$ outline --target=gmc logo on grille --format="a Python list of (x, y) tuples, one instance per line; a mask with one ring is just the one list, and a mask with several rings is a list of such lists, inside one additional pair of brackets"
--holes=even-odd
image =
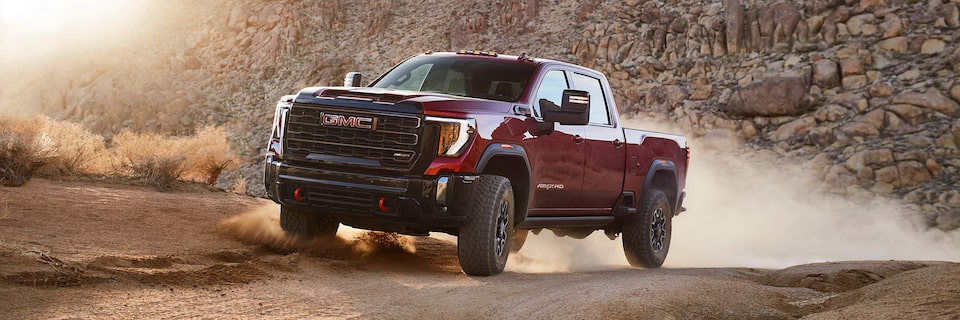
[(376, 123), (375, 118), (338, 115), (334, 114), (325, 114), (321, 114), (321, 124), (325, 126), (334, 126), (356, 128), (373, 130)]

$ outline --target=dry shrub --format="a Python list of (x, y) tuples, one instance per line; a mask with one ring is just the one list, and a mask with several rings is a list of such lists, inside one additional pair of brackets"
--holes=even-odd
[(115, 137), (113, 150), (120, 167), (120, 174), (138, 178), (162, 191), (173, 182), (180, 179), (207, 183), (213, 186), (222, 172), (238, 163), (237, 157), (230, 150), (226, 133), (222, 128), (205, 127), (192, 136), (180, 137), (168, 137), (153, 133), (134, 133), (127, 131), (122, 132)]
[(43, 120), (39, 118), (35, 119), (0, 119), (0, 185), (7, 186), (21, 186), (27, 182), (38, 168), (53, 161), (56, 156), (55, 150), (52, 146), (52, 140), (42, 132)]
[(229, 191), (233, 193), (244, 195), (249, 195), (249, 190), (246, 179), (242, 175), (238, 175), (234, 181)]
[(104, 174), (107, 167), (105, 163), (106, 148), (103, 137), (87, 130), (78, 124), (69, 122), (44, 119), (43, 133), (51, 140), (50, 149), (56, 156), (52, 161), (43, 167), (42, 171), (48, 174), (57, 175)]
[(74, 123), (56, 121), (43, 117), (28, 118), (0, 118), (0, 185), (17, 186), (24, 184), (36, 173), (51, 175), (114, 175), (137, 178), (164, 191), (172, 182), (182, 179), (215, 185), (219, 176), (224, 170), (237, 165), (239, 159), (230, 149), (226, 131), (222, 128), (204, 127), (193, 136), (179, 137), (168, 137), (153, 133), (134, 133), (126, 130), (114, 137), (112, 148), (107, 149), (103, 137), (95, 134)]
[(224, 170), (235, 166), (238, 162), (237, 158), (230, 149), (227, 134), (223, 128), (211, 127), (204, 127), (193, 136), (182, 139), (182, 146), (187, 162), (189, 166), (186, 173), (187, 177), (192, 180), (206, 183), (209, 185), (215, 185), (219, 176)]
[(121, 174), (141, 179), (145, 183), (153, 186), (162, 191), (169, 187), (171, 183), (179, 179), (185, 170), (186, 158), (181, 152), (182, 148), (178, 140), (166, 137), (153, 133), (135, 133), (124, 131), (114, 137), (114, 153), (120, 164), (118, 170)]

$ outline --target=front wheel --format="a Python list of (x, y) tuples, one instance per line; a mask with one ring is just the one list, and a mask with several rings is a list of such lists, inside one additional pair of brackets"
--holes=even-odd
[(638, 216), (630, 217), (623, 221), (623, 246), (626, 257), (631, 266), (637, 267), (654, 268), (660, 267), (666, 258), (669, 249), (672, 230), (672, 219), (673, 215), (666, 194), (660, 190), (649, 190)]
[(468, 223), (460, 228), (458, 239), (458, 257), (461, 267), (466, 274), (477, 276), (487, 276), (501, 273), (505, 266), (510, 252), (514, 233), (514, 196), (510, 181), (506, 178), (500, 176), (482, 175), (478, 181), (475, 191), (476, 195), (467, 206)]
[(282, 230), (291, 235), (307, 239), (316, 237), (331, 238), (335, 237), (340, 223), (330, 215), (303, 211), (281, 206), (280, 213), (280, 225)]

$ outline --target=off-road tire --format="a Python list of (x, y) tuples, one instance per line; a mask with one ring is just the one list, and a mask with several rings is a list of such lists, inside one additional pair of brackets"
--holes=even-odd
[(638, 215), (624, 219), (622, 229), (623, 236), (622, 240), (625, 254), (630, 265), (635, 267), (658, 268), (663, 264), (669, 250), (672, 228), (672, 219), (673, 215), (667, 196), (663, 191), (654, 189), (648, 191)]
[(302, 239), (309, 239), (317, 237), (334, 238), (339, 227), (339, 221), (328, 215), (324, 214), (302, 211), (286, 207), (281, 205), (280, 216), (280, 226), (287, 234), (295, 236)]
[(476, 276), (487, 276), (502, 273), (510, 253), (513, 240), (515, 203), (511, 183), (507, 178), (491, 175), (483, 175), (477, 180), (473, 199), (466, 206), (464, 213), (469, 217), (466, 225), (460, 228), (458, 238), (458, 258), (462, 269), (466, 274)]

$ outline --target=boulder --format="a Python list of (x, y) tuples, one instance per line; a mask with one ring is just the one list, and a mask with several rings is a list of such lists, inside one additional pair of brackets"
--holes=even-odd
[(859, 36), (863, 33), (863, 29), (864, 25), (871, 22), (875, 20), (875, 16), (870, 13), (865, 13), (867, 14), (862, 14), (851, 17), (846, 23), (847, 29), (851, 36)]
[(742, 45), (742, 41), (745, 37), (744, 23), (745, 19), (745, 11), (739, 0), (725, 0), (725, 12), (727, 48), (731, 54), (739, 53)]
[(866, 166), (881, 165), (891, 163), (894, 161), (893, 152), (891, 149), (874, 149), (872, 150), (864, 150), (856, 153), (846, 160), (844, 164), (851, 170), (856, 171)]
[(882, 82), (878, 82), (871, 85), (869, 89), (869, 92), (871, 96), (880, 98), (892, 96), (894, 88), (890, 85)]
[(936, 226), (943, 230), (949, 231), (954, 230), (960, 228), (960, 208), (955, 208), (951, 210), (940, 214), (936, 217)]
[(869, 124), (877, 128), (882, 128), (884, 124), (885, 118), (885, 111), (881, 109), (875, 109), (862, 116), (857, 117), (856, 121), (864, 122)]
[(953, 86), (950, 91), (950, 97), (954, 99), (956, 102), (960, 102), (960, 83), (958, 83)]
[(840, 62), (840, 66), (842, 73), (843, 77), (854, 75), (861, 75), (865, 74), (864, 63), (860, 58), (854, 57), (843, 59)]
[(849, 109), (839, 105), (835, 104), (829, 104), (819, 108), (813, 113), (813, 117), (817, 120), (821, 122), (827, 121), (830, 122), (835, 122), (851, 116), (855, 113)]
[(955, 28), (960, 26), (960, 8), (957, 3), (947, 3), (949, 4), (944, 4), (937, 8), (936, 13), (944, 20), (944, 24), (948, 27)]
[(878, 182), (895, 186), (899, 186), (899, 177), (897, 167), (893, 166), (887, 166), (874, 171), (875, 181)]
[(770, 134), (770, 139), (776, 141), (783, 141), (801, 137), (807, 135), (816, 124), (816, 120), (812, 117), (806, 116), (782, 125)]
[(807, 94), (808, 89), (802, 78), (781, 76), (769, 78), (760, 81), (756, 81), (732, 93), (727, 104), (721, 108), (726, 113), (739, 116), (780, 116), (795, 115), (805, 112), (809, 107), (811, 101)]
[(930, 118), (930, 112), (926, 109), (907, 104), (895, 104), (887, 107), (887, 110), (897, 115), (901, 119), (912, 125), (917, 125), (924, 122)]
[(864, 139), (868, 137), (874, 136), (878, 136), (880, 134), (879, 129), (875, 126), (871, 124), (864, 122), (855, 121), (846, 124), (840, 127), (840, 131), (849, 136), (847, 137)]
[(900, 36), (883, 40), (879, 42), (877, 46), (881, 49), (887, 51), (897, 53), (906, 53), (908, 48), (908, 38), (904, 36)]
[(893, 103), (902, 104), (909, 104), (921, 107), (932, 109), (947, 115), (952, 116), (956, 114), (960, 108), (960, 104), (944, 95), (938, 90), (934, 88), (931, 88), (922, 93), (918, 92), (908, 92), (898, 95), (893, 99)]
[(903, 24), (899, 17), (895, 15), (890, 15), (880, 24), (880, 28), (883, 32), (882, 39), (888, 39), (896, 37), (903, 36), (905, 32)]
[(837, 135), (833, 132), (833, 128), (829, 127), (817, 127), (812, 129), (808, 135), (810, 142), (821, 148), (825, 148), (831, 145), (837, 141)]
[(956, 190), (950, 190), (943, 193), (938, 197), (938, 201), (944, 204), (954, 208), (960, 208), (960, 191)]
[(861, 9), (868, 12), (874, 12), (883, 10), (888, 8), (888, 2), (885, 0), (860, 0), (859, 3)]
[(792, 2), (782, 1), (773, 5), (774, 17), (777, 23), (777, 27), (774, 31), (773, 39), (775, 44), (786, 44), (789, 46), (793, 46), (794, 34), (801, 18), (801, 13)]
[(897, 164), (900, 179), (901, 187), (905, 187), (917, 185), (923, 183), (932, 179), (933, 177), (924, 164), (916, 161), (904, 161)]
[(868, 78), (864, 75), (853, 75), (844, 77), (843, 76), (842, 83), (843, 89), (848, 90), (854, 90), (863, 88), (867, 86), (868, 82)]
[(923, 54), (936, 54), (944, 52), (946, 48), (946, 44), (943, 40), (937, 39), (928, 39), (922, 43), (920, 52)]
[(828, 89), (836, 87), (840, 84), (840, 75), (837, 63), (829, 59), (822, 59), (813, 63), (812, 74), (812, 84), (824, 89)]

